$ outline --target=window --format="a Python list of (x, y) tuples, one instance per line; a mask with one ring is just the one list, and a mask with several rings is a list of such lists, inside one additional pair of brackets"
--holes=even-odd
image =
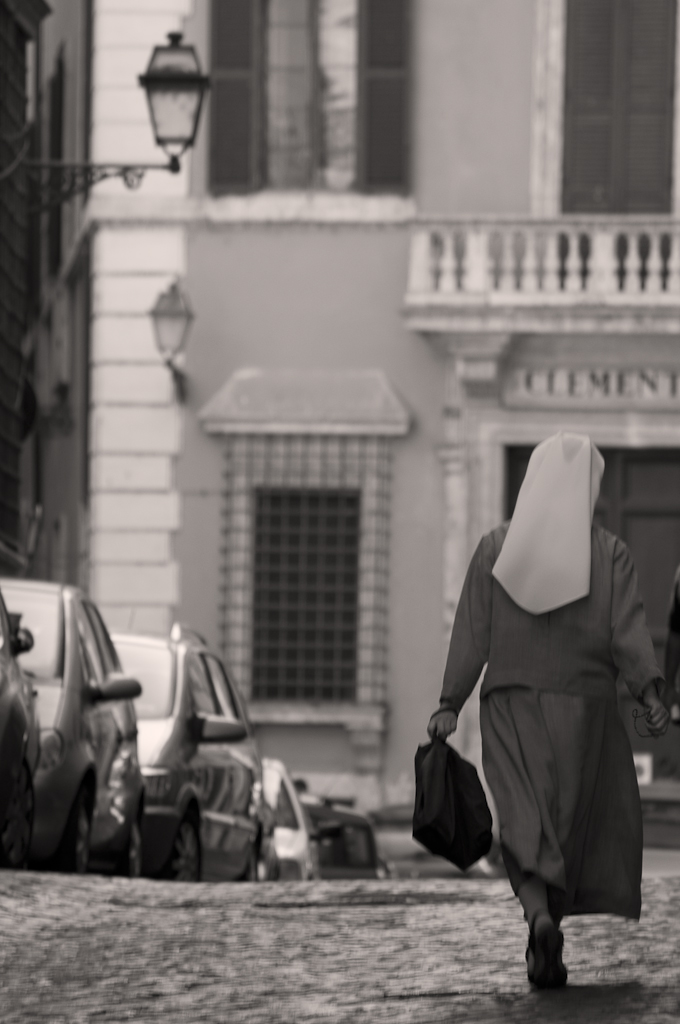
[(18, 618), (20, 625), (30, 631), (34, 640), (34, 645), (30, 650), (19, 655), (19, 662), (24, 672), (33, 677), (40, 679), (41, 684), (50, 683), (61, 686), (63, 670), (63, 634), (64, 630), (62, 602), (58, 591), (47, 590), (43, 591), (24, 588), (20, 585), (14, 588), (10, 582), (3, 584), (3, 594), (9, 614)]
[(94, 631), (84, 609), (79, 603), (75, 602), (75, 610), (77, 626), (80, 640), (81, 655), (83, 664), (85, 682), (97, 686), (103, 685), (105, 677), (101, 656)]
[(291, 799), (282, 779), (281, 784), (279, 789), (275, 813), (275, 823), (276, 827), (292, 830), (300, 830)]
[(359, 536), (360, 528), (360, 492), (346, 490), (258, 489), (255, 494), (255, 557), (253, 627), (253, 696), (257, 699), (354, 700), (356, 688)]
[(210, 656), (205, 656), (204, 660), (209, 672), (210, 677), (216, 694), (219, 701), (222, 706), (222, 715), (232, 721), (239, 721), (239, 716), (235, 701), (222, 668), (218, 661), (214, 658)]
[[(225, 446), (225, 482), (222, 527), (222, 608), (220, 648), (234, 672), (246, 702), (254, 698), (289, 700), (351, 700), (359, 705), (380, 705), (385, 699), (387, 680), (387, 629), (392, 439), (384, 436), (240, 435), (232, 437)], [(283, 579), (265, 578), (278, 570), (269, 555), (279, 558), (280, 574), (295, 573), (295, 566), (289, 559), (296, 538), (305, 544), (300, 549), (302, 564), (310, 553), (311, 530), (318, 537), (318, 523), (308, 523), (301, 537), (300, 525), (287, 518), (292, 512), (284, 495), (300, 496), (301, 502), (320, 492), (329, 495), (349, 495), (356, 504), (358, 536), (352, 526), (351, 547), (347, 530), (335, 551), (349, 555), (358, 544), (358, 554), (351, 554), (357, 578), (353, 590), (331, 588), (331, 593), (344, 595), (355, 608), (354, 640), (341, 638), (351, 625), (336, 618), (335, 625), (324, 625), (322, 618), (308, 625), (302, 619), (304, 604), (290, 604), (288, 593), (305, 593), (299, 578), (293, 588), (283, 587)], [(333, 652), (328, 667), (344, 676), (325, 683), (315, 670), (324, 664), (322, 650)], [(286, 504), (281, 523), (273, 523), (269, 496), (281, 496)], [(308, 569), (317, 573), (311, 592), (323, 596), (325, 584), (318, 564)], [(271, 646), (259, 642), (269, 628), (275, 630)], [(310, 629), (314, 639), (307, 647), (304, 630)], [(330, 629), (329, 645), (324, 644), (323, 629)], [(298, 635), (298, 642), (287, 638), (287, 629)], [(331, 552), (323, 545), (319, 545), (319, 557)], [(344, 663), (338, 655), (344, 649), (349, 659)], [(304, 651), (316, 656), (306, 664)], [(269, 605), (276, 592), (282, 599)], [(292, 678), (286, 682), (285, 663)], [(312, 512), (307, 504), (300, 515)], [(305, 668), (314, 678), (305, 680)], [(266, 696), (277, 691), (278, 698)]]
[(213, 0), (211, 185), (214, 192), (238, 192), (262, 188), (385, 191), (407, 190), (408, 41), (408, 0)]
[(221, 710), (205, 667), (199, 657), (190, 652), (187, 656), (186, 669), (193, 712), (195, 714), (220, 716)]
[(320, 866), (328, 868), (364, 868), (374, 866), (374, 861), (371, 840), (368, 829), (364, 827), (351, 825), (336, 825), (323, 823), (320, 827), (320, 839), (319, 854)]
[(618, 213), (670, 212), (671, 204), (676, 0), (568, 0), (563, 186), (563, 208), (565, 212), (609, 212)]
[(120, 671), (120, 663), (116, 652), (111, 641), (107, 630), (96, 607), (91, 602), (85, 602), (84, 607), (93, 629), (95, 633), (102, 656), (104, 668), (107, 675), (110, 673)]
[(134, 638), (118, 637), (117, 644), (125, 671), (133, 678), (138, 680), (142, 688), (142, 693), (135, 701), (136, 716), (140, 720), (168, 718), (172, 713), (175, 695), (175, 658), (171, 650), (163, 643), (138, 642)]

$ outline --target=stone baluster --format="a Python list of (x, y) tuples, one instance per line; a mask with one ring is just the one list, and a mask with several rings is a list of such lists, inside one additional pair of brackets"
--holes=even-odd
[(411, 239), (408, 284), (408, 291), (412, 294), (421, 294), (433, 291), (436, 274), (433, 264), (433, 254), (432, 233), (431, 229), (419, 229), (414, 232)]
[(454, 235), (452, 229), (444, 229), (440, 236), (442, 244), (440, 263), (439, 292), (447, 294), (453, 293), (457, 291), (456, 273), (456, 264), (454, 246)]
[(589, 274), (586, 284), (586, 289), (590, 294), (605, 295), (610, 294), (618, 289), (618, 283), (616, 275), (615, 238), (610, 228), (597, 226), (589, 232), (590, 244)]
[(535, 294), (539, 289), (539, 281), (538, 277), (539, 269), (537, 248), (539, 239), (537, 231), (532, 226), (527, 226), (521, 232), (524, 244), (524, 252), (522, 270), (521, 288), (524, 293)]
[(647, 231), (650, 247), (647, 262), (647, 274), (645, 284), (645, 292), (653, 294), (659, 294), (662, 290), (662, 282), (661, 278), (662, 268), (661, 243), (661, 230), (657, 228)]
[(672, 294), (677, 294), (680, 290), (680, 235), (669, 230), (668, 233), (670, 241), (670, 251), (667, 268), (667, 278), (666, 291)]
[(465, 232), (465, 251), (463, 281), (463, 290), (470, 293), (482, 293), (492, 290), (492, 278), (489, 274), (489, 235), (488, 230), (474, 226)]
[(559, 230), (556, 224), (550, 224), (546, 228), (543, 261), (543, 275), (542, 288), (544, 292), (553, 293), (560, 291), (559, 264)]

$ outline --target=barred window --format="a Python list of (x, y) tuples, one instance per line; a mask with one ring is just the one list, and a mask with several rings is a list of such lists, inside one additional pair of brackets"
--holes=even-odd
[(253, 638), (253, 698), (260, 699), (351, 701), (356, 695), (360, 511), (359, 490), (258, 488), (255, 495)]
[(225, 448), (222, 566), (221, 649), (248, 700), (377, 704), (385, 699), (387, 672), (387, 607), (391, 442), (387, 437), (243, 435), (231, 438)]

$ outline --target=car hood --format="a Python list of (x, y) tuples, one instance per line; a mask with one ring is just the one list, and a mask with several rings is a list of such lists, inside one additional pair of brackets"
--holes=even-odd
[(33, 677), (29, 679), (37, 695), (35, 705), (38, 722), (41, 730), (53, 729), (58, 719), (64, 694), (64, 690), (60, 683), (41, 683)]
[(157, 763), (172, 734), (175, 724), (175, 720), (170, 718), (150, 719), (138, 720), (137, 725), (138, 732), (137, 739), (138, 758), (141, 766), (151, 766)]

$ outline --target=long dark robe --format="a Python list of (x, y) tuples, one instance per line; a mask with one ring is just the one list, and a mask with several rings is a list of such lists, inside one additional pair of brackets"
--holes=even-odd
[(498, 810), (503, 855), (515, 893), (530, 874), (546, 881), (553, 915), (607, 912), (639, 919), (642, 858), (642, 827), (640, 797), (630, 744), (618, 711), (615, 686), (619, 673), (637, 700), (648, 683), (662, 679), (646, 624), (633, 562), (625, 543), (597, 526), (592, 531), (590, 592), (587, 597), (542, 615), (532, 615), (518, 607), (490, 574), (508, 529), (506, 523), (482, 539), (471, 561), (456, 614), (442, 692), (442, 704), (459, 712), (486, 664), (480, 711), (484, 771)]

